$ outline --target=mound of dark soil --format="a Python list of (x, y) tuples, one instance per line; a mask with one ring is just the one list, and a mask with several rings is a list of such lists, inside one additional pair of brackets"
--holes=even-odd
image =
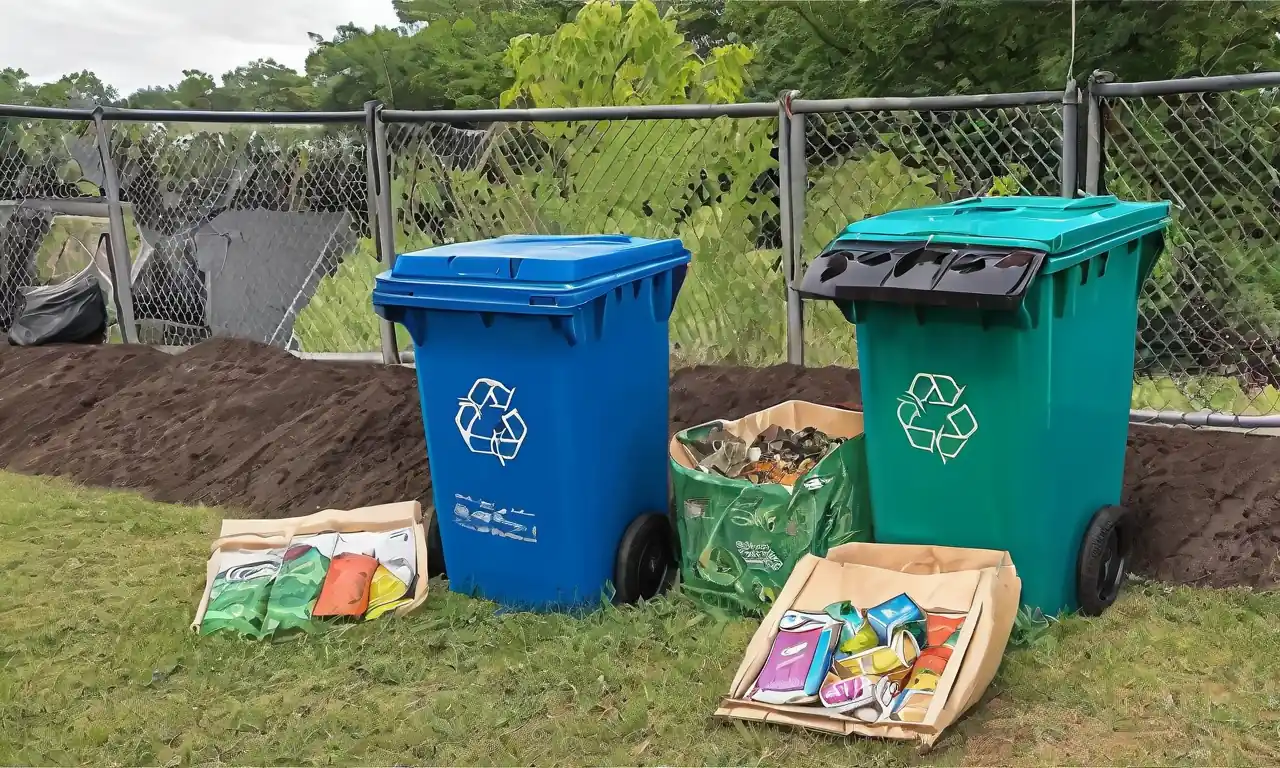
[[(0, 467), (27, 473), (64, 475), (86, 484), (137, 489), (165, 502), (217, 504), (266, 518), (302, 514), (324, 507), (349, 507), (414, 498), (430, 504), (430, 480), (413, 370), (372, 365), (306, 362), (275, 349), (239, 341), (215, 340), (175, 357), (147, 348), (118, 346), (21, 349), (0, 346)], [(1280, 440), (1235, 434), (1152, 427), (1133, 429), (1126, 469), (1125, 498), (1141, 524), (1135, 569), (1163, 580), (1213, 585), (1271, 585), (1280, 579)], [(678, 429), (720, 417), (737, 417), (792, 398), (837, 405), (860, 404), (858, 372), (837, 368), (699, 366), (672, 373), (670, 427)]]
[(1280, 438), (1204, 430), (1135, 427), (1131, 429), (1126, 465), (1124, 502), (1137, 516), (1136, 565), (1140, 573), (1165, 581), (1216, 586), (1244, 585), (1267, 586), (1280, 582)]
[(0, 446), (0, 464), (19, 472), (66, 475), (88, 484), (139, 489), (162, 501), (224, 505), (267, 517), (309, 513), (323, 507), (355, 506), (428, 496), (430, 488), (413, 370), (369, 365), (305, 362), (272, 347), (215, 339), (176, 357), (152, 350), (121, 347), (0, 349), (0, 407), (6, 436)]

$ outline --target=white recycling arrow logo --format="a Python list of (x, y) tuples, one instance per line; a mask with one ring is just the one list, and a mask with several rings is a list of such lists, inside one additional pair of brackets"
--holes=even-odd
[[(502, 465), (516, 458), (527, 436), (527, 426), (516, 408), (511, 407), (514, 390), (493, 379), (480, 378), (475, 381), (466, 397), (460, 398), (455, 423), (469, 450), (474, 453), (495, 456)], [(482, 430), (486, 423), (494, 425), (486, 432)]]
[[(943, 463), (956, 458), (972, 436), (977, 432), (978, 422), (967, 404), (960, 402), (965, 388), (958, 385), (952, 377), (940, 374), (917, 373), (906, 393), (898, 397), (897, 416), (910, 444), (915, 448), (939, 455)], [(936, 429), (918, 423), (927, 412), (932, 413), (945, 408), (945, 415)], [(937, 419), (929, 418), (928, 422), (937, 423)]]

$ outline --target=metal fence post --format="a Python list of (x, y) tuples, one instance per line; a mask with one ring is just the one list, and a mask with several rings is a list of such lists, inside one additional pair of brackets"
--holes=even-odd
[[(367, 101), (365, 106), (366, 174), (368, 198), (368, 214), (370, 230), (374, 240), (376, 257), (390, 268), (395, 261), (394, 232), (390, 201), (389, 167), (385, 161), (386, 145), (385, 125), (381, 117), (382, 103), (378, 101)], [(399, 364), (400, 360), (394, 324), (386, 319), (378, 317), (382, 363), (390, 365)]]
[(800, 269), (803, 244), (804, 198), (807, 186), (805, 127), (805, 116), (792, 113), (790, 106), (799, 91), (787, 91), (780, 94), (778, 138), (779, 161), (780, 213), (782, 221), (783, 268), (786, 293), (786, 321), (787, 363), (804, 366), (804, 336), (802, 299), (796, 287)]
[(791, 229), (792, 225), (791, 211), (789, 119), (783, 104), (789, 92), (784, 91), (779, 96), (777, 135), (779, 208), (782, 252), (781, 266), (785, 305), (784, 323), (786, 339), (786, 351), (787, 361), (791, 359), (792, 338), (793, 334), (790, 309), (791, 299), (791, 275), (793, 271), (794, 255), (794, 245)]
[(1102, 181), (1102, 170), (1104, 162), (1102, 142), (1103, 138), (1102, 120), (1103, 121), (1101, 100), (1092, 86), (1097, 82), (1105, 82), (1113, 77), (1109, 73), (1095, 71), (1089, 79), (1086, 91), (1088, 104), (1087, 123), (1086, 182), (1085, 192), (1090, 195), (1098, 195)]
[(110, 153), (110, 132), (100, 107), (93, 114), (98, 148), (103, 166), (109, 225), (109, 264), (112, 275), (112, 290), (122, 342), (138, 343), (138, 329), (135, 316), (132, 292), (131, 261), (123, 214), (120, 185), (116, 169)]
[(1077, 143), (1079, 90), (1075, 79), (1069, 79), (1063, 96), (1062, 115), (1062, 126), (1061, 197), (1073, 198), (1077, 191), (1078, 141)]

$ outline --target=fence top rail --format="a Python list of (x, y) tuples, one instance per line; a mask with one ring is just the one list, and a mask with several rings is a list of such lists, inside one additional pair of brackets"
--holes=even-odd
[(697, 119), (723, 117), (777, 117), (778, 102), (748, 102), (725, 104), (641, 105), (557, 108), (458, 110), (434, 110), (418, 111), (383, 109), (381, 113), (383, 121), (420, 123), (433, 122), (453, 123), (492, 122), (558, 122), (594, 120)]
[(243, 123), (252, 124), (289, 124), (293, 125), (359, 123), (365, 121), (364, 111), (334, 112), (263, 112), (184, 110), (146, 110), (115, 108), (103, 108), (103, 119), (124, 122), (173, 122), (227, 124)]
[(0, 104), (0, 119), (11, 118), (82, 120), (93, 120), (94, 109), (82, 109)]
[[(380, 111), (383, 121), (416, 123), (529, 122), (563, 122), (581, 120), (692, 119), (726, 117), (769, 117), (777, 115), (779, 102), (750, 102), (727, 104), (644, 105), (556, 108), (457, 110), (406, 110), (384, 109)], [(824, 99), (793, 99), (789, 104), (792, 114), (899, 110), (940, 111), (1062, 104), (1065, 96), (1061, 91), (1034, 91), (1028, 92), (943, 96)], [(171, 109), (161, 110), (102, 107), (103, 119), (126, 122), (174, 122), (231, 124), (355, 124), (366, 120), (365, 111), (261, 112)], [(1105, 97), (1136, 97), (1280, 87), (1280, 71), (1129, 83), (1096, 81), (1091, 85), (1094, 94)], [(97, 109), (0, 104), (0, 118), (92, 120)]]
[(1126, 83), (1122, 82), (1094, 82), (1090, 87), (1095, 95), (1106, 97), (1139, 97), (1169, 95), (1203, 92), (1218, 92), (1280, 87), (1280, 72), (1262, 72), (1236, 75), (1202, 77)]
[[(229, 124), (240, 123), (263, 124), (321, 124), (358, 123), (364, 121), (365, 113), (361, 111), (341, 112), (269, 112), (182, 110), (150, 110), (109, 107), (101, 107), (103, 119), (124, 122), (173, 122)], [(35, 118), (85, 120), (92, 120), (98, 109), (79, 109), (0, 104), (0, 118)]]
[(1064, 100), (1064, 92), (1059, 90), (990, 94), (913, 97), (884, 97), (811, 100), (793, 99), (790, 105), (792, 113), (807, 114), (842, 112), (911, 110), (916, 111), (955, 111), (971, 109), (1062, 104)]

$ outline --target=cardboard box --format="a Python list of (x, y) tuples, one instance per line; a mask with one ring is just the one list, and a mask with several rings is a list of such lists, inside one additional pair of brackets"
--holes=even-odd
[[(752, 639), (727, 695), (717, 711), (718, 716), (798, 727), (835, 734), (916, 740), (931, 746), (946, 729), (979, 701), (998, 669), (1018, 611), (1021, 582), (1007, 552), (934, 546), (852, 543), (831, 549), (825, 558), (808, 555), (799, 562), (768, 615)], [(904, 593), (926, 611), (968, 615), (922, 723), (867, 723), (814, 706), (765, 704), (745, 698), (769, 654), (782, 615), (789, 610), (821, 612), (831, 603), (846, 600), (868, 608)]]
[(258, 550), (286, 549), (295, 536), (328, 533), (384, 532), (407, 528), (413, 529), (417, 577), (412, 587), (411, 601), (396, 608), (393, 614), (400, 616), (413, 611), (426, 600), (428, 587), (426, 535), (420, 503), (413, 501), (380, 505), (347, 510), (328, 509), (303, 517), (277, 519), (223, 519), (218, 540), (214, 541), (210, 558), (207, 564), (206, 585), (191, 625), (192, 631), (198, 631), (205, 615), (214, 581), (219, 572), (224, 554)]

